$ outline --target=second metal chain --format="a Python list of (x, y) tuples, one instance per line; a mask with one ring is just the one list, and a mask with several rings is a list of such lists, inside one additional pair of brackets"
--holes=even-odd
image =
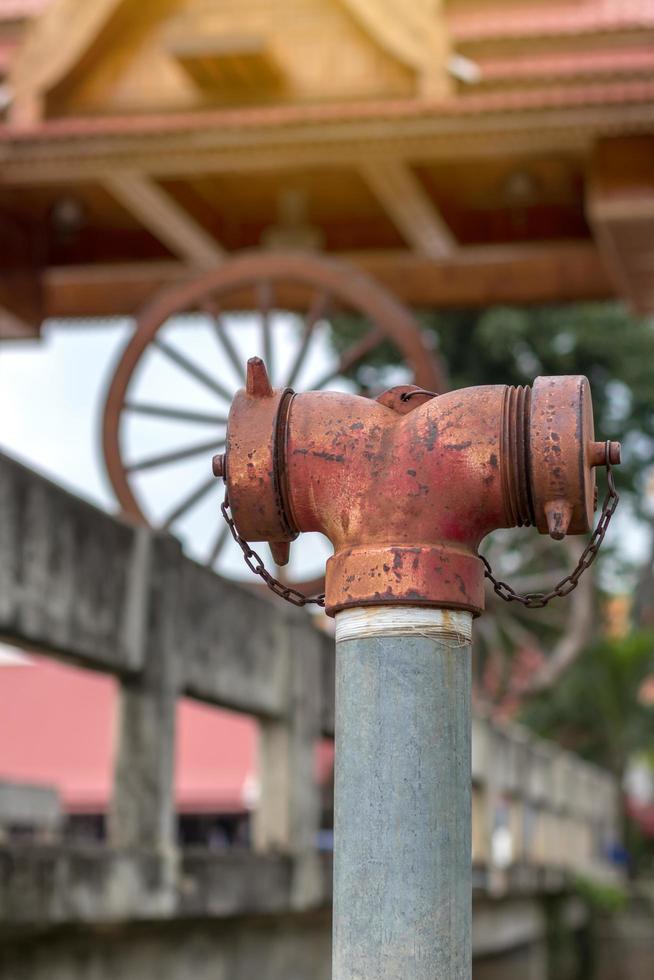
[(248, 542), (239, 535), (229, 509), (229, 502), (227, 492), (221, 507), (221, 511), (233, 537), (243, 554), (245, 562), (252, 572), (260, 577), (272, 592), (289, 602), (300, 607), (311, 604), (324, 607), (325, 603), (325, 594), (320, 594), (313, 597), (308, 597), (298, 590), (281, 582), (268, 572), (260, 555), (252, 549)]
[(574, 570), (557, 584), (553, 589), (546, 593), (535, 593), (520, 594), (507, 583), (496, 578), (487, 559), (483, 555), (478, 555), (485, 567), (485, 575), (493, 585), (495, 593), (507, 602), (517, 601), (527, 608), (544, 608), (553, 598), (566, 596), (576, 588), (582, 575), (596, 558), (612, 517), (619, 501), (619, 495), (615, 487), (612, 466), (610, 462), (610, 442), (606, 442), (606, 465), (608, 489), (603, 504), (601, 516), (595, 529)]

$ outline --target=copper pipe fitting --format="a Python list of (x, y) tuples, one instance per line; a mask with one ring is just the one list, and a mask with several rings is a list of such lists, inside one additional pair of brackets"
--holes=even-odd
[(246, 389), (237, 392), (229, 416), (226, 459), (214, 466), (225, 478), (236, 528), (246, 540), (273, 542), (277, 559), (287, 560), (289, 544), (301, 531), (322, 531), (335, 547), (326, 570), (326, 611), (331, 614), (350, 606), (398, 603), (465, 609), (479, 615), (484, 606), (484, 573), (476, 550), (486, 534), (498, 528), (531, 525), (557, 539), (589, 531), (595, 506), (595, 467), (606, 461), (619, 462), (619, 443), (595, 442), (589, 382), (582, 376), (538, 377), (532, 387), (480, 386), (435, 396), (409, 385), (393, 388), (375, 400), (334, 392), (301, 393), (271, 388), (262, 360), (249, 360)]

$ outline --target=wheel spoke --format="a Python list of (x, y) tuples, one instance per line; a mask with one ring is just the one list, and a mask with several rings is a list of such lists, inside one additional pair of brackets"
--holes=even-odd
[(257, 297), (261, 315), (261, 324), (262, 354), (269, 378), (274, 387), (273, 378), (274, 374), (272, 330), (271, 317), (273, 297), (271, 282), (263, 281), (257, 284)]
[(229, 533), (229, 528), (225, 522), (219, 529), (209, 556), (207, 563), (212, 568), (227, 541)]
[(227, 416), (215, 415), (153, 404), (126, 401), (123, 408), (137, 414), (175, 420), (217, 425), (227, 425)]
[(290, 370), (285, 386), (291, 387), (299, 374), (305, 361), (311, 341), (314, 335), (314, 330), (317, 323), (325, 314), (329, 304), (329, 295), (323, 291), (315, 294), (304, 322), (304, 326), (302, 340)]
[(379, 328), (373, 328), (357, 343), (350, 347), (342, 354), (336, 367), (321, 377), (318, 381), (311, 386), (315, 389), (320, 389), (340, 375), (344, 374), (373, 350), (384, 340), (384, 334)]
[(223, 448), (224, 444), (214, 438), (214, 440), (182, 449), (169, 452), (146, 458), (126, 466), (125, 471), (131, 473), (138, 472), (190, 458), (203, 453), (216, 452)]
[(217, 394), (226, 401), (231, 403), (233, 395), (222, 385), (215, 379), (209, 375), (201, 368), (192, 362), (183, 354), (159, 338), (155, 338), (151, 343), (174, 363), (183, 370), (192, 376), (199, 382), (212, 391)]
[(210, 478), (185, 497), (168, 515), (162, 523), (162, 529), (167, 530), (182, 516), (195, 506), (210, 490), (216, 486), (216, 482), (215, 478)]
[(212, 323), (215, 335), (223, 352), (231, 364), (239, 379), (245, 383), (245, 371), (242, 358), (235, 347), (222, 317), (216, 310), (207, 309), (207, 311), (212, 317)]

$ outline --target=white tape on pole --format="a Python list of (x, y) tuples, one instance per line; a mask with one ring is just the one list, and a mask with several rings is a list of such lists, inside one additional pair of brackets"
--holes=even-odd
[(450, 640), (453, 644), (463, 646), (471, 642), (472, 630), (472, 614), (467, 611), (440, 609), (426, 607), (389, 605), (360, 607), (342, 610), (335, 615), (336, 642), (380, 636), (389, 636), (396, 635), (432, 637), (441, 641)]

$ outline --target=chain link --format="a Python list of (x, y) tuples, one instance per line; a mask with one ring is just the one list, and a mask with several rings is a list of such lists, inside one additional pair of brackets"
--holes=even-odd
[(496, 594), (507, 602), (517, 601), (527, 608), (535, 609), (544, 607), (554, 598), (567, 596), (576, 588), (582, 575), (590, 566), (596, 558), (619, 500), (619, 495), (615, 487), (612, 466), (610, 462), (610, 442), (606, 441), (605, 461), (608, 487), (603, 504), (601, 516), (595, 529), (574, 570), (547, 593), (535, 593), (520, 594), (504, 581), (499, 580), (494, 576), (489, 562), (484, 556), (478, 555), (485, 567), (485, 575), (490, 581)]
[(298, 590), (281, 582), (269, 573), (265, 566), (261, 557), (238, 533), (233, 519), (230, 513), (227, 491), (221, 507), (221, 511), (233, 537), (243, 554), (245, 562), (252, 572), (260, 577), (274, 594), (299, 607), (312, 604), (324, 607), (325, 603), (325, 594), (309, 597)]
[[(607, 440), (606, 449), (607, 491), (598, 523), (574, 570), (547, 593), (535, 593), (520, 594), (507, 583), (496, 578), (487, 559), (483, 555), (478, 555), (485, 568), (485, 576), (492, 583), (495, 593), (507, 602), (517, 601), (527, 608), (544, 608), (553, 598), (566, 596), (576, 588), (583, 573), (595, 560), (619, 500), (619, 495), (615, 487), (613, 472), (609, 457), (610, 444)], [(230, 511), (227, 493), (221, 506), (221, 511), (233, 537), (243, 554), (245, 562), (252, 572), (261, 578), (272, 592), (288, 602), (300, 607), (311, 604), (325, 607), (325, 593), (310, 597), (275, 578), (268, 572), (259, 554), (239, 535)]]

